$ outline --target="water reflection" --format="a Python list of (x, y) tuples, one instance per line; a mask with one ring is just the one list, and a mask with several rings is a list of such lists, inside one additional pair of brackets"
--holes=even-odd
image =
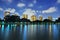
[(58, 29), (55, 24), (54, 26), (53, 24), (53, 34), (54, 40), (58, 40)]
[(2, 25), (2, 33), (4, 30), (4, 25)]
[(9, 23), (8, 25), (5, 29), (5, 34), (4, 32), (5, 36), (5, 38), (4, 36), (5, 40), (8, 40), (9, 34), (9, 26), (10, 28)]
[(60, 24), (39, 24), (35, 25), (37, 24), (33, 25), (34, 24), (24, 25), (20, 24), (20, 26), (16, 26), (16, 24), (8, 24), (5, 28), (5, 25), (1, 25), (0, 32), (0, 36), (1, 34), (0, 39), (5, 40), (60, 40), (59, 36), (60, 38)]
[(27, 40), (27, 26), (25, 24), (23, 35), (23, 40)]

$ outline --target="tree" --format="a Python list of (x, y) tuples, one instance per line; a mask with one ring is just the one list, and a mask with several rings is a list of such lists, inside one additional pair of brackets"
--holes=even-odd
[(19, 22), (20, 21), (20, 17), (18, 16), (13, 15), (11, 16), (9, 15), (5, 17), (5, 21), (8, 22)]

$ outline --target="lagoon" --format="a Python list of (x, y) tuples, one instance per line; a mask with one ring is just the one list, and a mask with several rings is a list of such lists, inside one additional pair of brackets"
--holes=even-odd
[(32, 24), (27, 24), (29, 25), (24, 24), (26, 25), (21, 25), (17, 26), (13, 24), (13, 25), (8, 24), (7, 26), (1, 25), (0, 28), (0, 40), (60, 40), (60, 24), (33, 24), (35, 25)]

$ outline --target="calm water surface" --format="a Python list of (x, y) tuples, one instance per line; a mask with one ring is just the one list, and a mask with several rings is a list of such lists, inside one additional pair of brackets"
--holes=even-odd
[(60, 24), (44, 24), (34, 25), (30, 24), (32, 25), (19, 25), (21, 26), (9, 25), (9, 24), (5, 27), (4, 25), (0, 26), (0, 40), (60, 40)]

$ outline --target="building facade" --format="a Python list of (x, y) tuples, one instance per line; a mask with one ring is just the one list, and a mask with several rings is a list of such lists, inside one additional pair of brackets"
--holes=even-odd
[(43, 21), (43, 17), (41, 16), (39, 16), (39, 20), (42, 21)]
[(48, 19), (52, 21), (52, 16), (48, 16)]
[(4, 13), (4, 17), (11, 14), (10, 13), (9, 11), (5, 11)]
[(23, 18), (28, 19), (28, 15), (27, 14), (23, 14), (22, 17)]
[(32, 15), (31, 17), (31, 21), (36, 21), (37, 19), (35, 15)]

